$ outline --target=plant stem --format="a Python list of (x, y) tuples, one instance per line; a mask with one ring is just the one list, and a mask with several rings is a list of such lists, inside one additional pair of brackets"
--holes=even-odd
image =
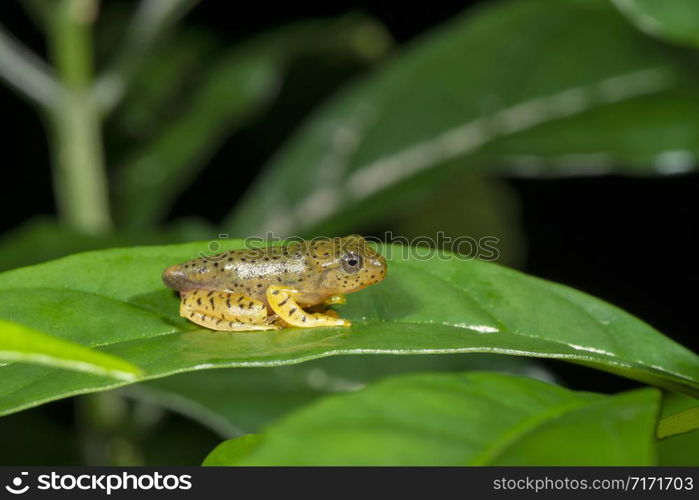
[(90, 233), (105, 233), (111, 228), (108, 193), (101, 133), (101, 117), (91, 96), (92, 74), (92, 46), (91, 29), (97, 9), (96, 0), (60, 0), (48, 30), (50, 50), (59, 79), (65, 88), (64, 94), (57, 104), (49, 111), (49, 127), (54, 150), (55, 174), (55, 189), (60, 218), (70, 226)]

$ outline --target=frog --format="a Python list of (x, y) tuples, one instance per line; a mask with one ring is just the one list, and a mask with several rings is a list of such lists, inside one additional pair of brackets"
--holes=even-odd
[(293, 241), (283, 245), (225, 251), (211, 256), (203, 256), (166, 268), (162, 275), (163, 283), (180, 294), (180, 316), (200, 326), (217, 331), (252, 331), (275, 330), (286, 327), (314, 328), (319, 327), (348, 327), (352, 324), (327, 306), (346, 303), (346, 294), (353, 293), (384, 280), (387, 274), (387, 260), (369, 244), (364, 237), (355, 234), (343, 237), (330, 237)]

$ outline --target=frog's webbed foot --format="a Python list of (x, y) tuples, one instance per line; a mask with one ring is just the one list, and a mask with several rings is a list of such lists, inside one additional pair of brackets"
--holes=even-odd
[(328, 305), (345, 304), (346, 303), (346, 299), (345, 295), (337, 294), (338, 295), (333, 295), (327, 298), (323, 303), (323, 304)]
[(330, 315), (316, 312), (308, 312), (302, 309), (292, 296), (298, 293), (295, 289), (279, 286), (270, 286), (265, 293), (270, 306), (283, 322), (292, 326), (309, 328), (311, 327), (334, 326), (351, 326), (351, 322), (345, 319), (334, 317)]
[(180, 315), (196, 324), (210, 329), (222, 331), (255, 331), (280, 329), (278, 325), (272, 324), (267, 316), (266, 304), (242, 294), (199, 290), (181, 292)]

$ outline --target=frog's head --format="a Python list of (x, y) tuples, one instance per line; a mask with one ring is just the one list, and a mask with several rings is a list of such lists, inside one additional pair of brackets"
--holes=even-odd
[(314, 254), (327, 257), (322, 261), (323, 275), (320, 287), (327, 293), (338, 294), (351, 293), (383, 280), (387, 273), (387, 264), (385, 258), (372, 248), (363, 237), (356, 235), (352, 235), (342, 238), (335, 238), (328, 240), (317, 241), (314, 245)]

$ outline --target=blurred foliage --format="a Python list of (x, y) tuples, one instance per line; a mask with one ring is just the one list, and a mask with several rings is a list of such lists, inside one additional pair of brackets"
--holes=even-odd
[[(160, 53), (156, 52), (153, 57), (163, 62), (141, 76), (138, 81), (152, 91), (141, 93), (138, 86), (133, 86), (137, 97), (126, 109), (128, 125), (142, 129), (138, 122), (149, 109), (166, 108), (168, 114), (152, 126), (157, 132), (147, 139), (139, 151), (123, 160), (117, 181), (117, 207), (121, 224), (131, 227), (148, 227), (164, 218), (175, 198), (192, 180), (224, 140), (265, 106), (277, 93), (290, 60), (305, 55), (360, 58), (369, 61), (383, 55), (389, 45), (387, 36), (375, 22), (360, 16), (349, 16), (338, 20), (310, 21), (284, 27), (208, 57), (199, 54), (196, 65), (192, 64), (194, 57), (178, 48), (183, 45), (196, 50), (201, 43), (196, 38), (194, 44), (175, 33), (172, 43), (164, 42)], [(188, 79), (191, 88), (176, 100), (170, 99), (167, 106), (161, 105), (176, 89), (159, 87), (154, 93), (153, 82), (169, 81), (173, 80), (184, 86)], [(230, 181), (235, 181), (235, 171), (242, 166), (232, 165)], [(166, 72), (157, 76), (151, 72)], [(149, 96), (153, 102), (144, 102)]]
[[(686, 106), (696, 107), (699, 84), (692, 54), (654, 42), (632, 28), (607, 0), (530, 0), (489, 3), (454, 20), (413, 44), (376, 71), (346, 88), (313, 114), (274, 159), (225, 223), (234, 234), (293, 233), (338, 232), (400, 212), (405, 195), (397, 186), (417, 175), (455, 161), (472, 172), (496, 171), (522, 156), (510, 173), (533, 175), (556, 175), (610, 172), (652, 174), (692, 170), (699, 147), (699, 115), (686, 112)], [(662, 114), (651, 121), (637, 121), (638, 115), (647, 118), (646, 99), (662, 100)], [(517, 143), (518, 134), (532, 134), (536, 141)], [(616, 117), (611, 123), (597, 118), (598, 114)], [(509, 142), (500, 152), (499, 141)], [(517, 33), (516, 39), (502, 33)]]
[(682, 44), (695, 46), (699, 45), (699, 3), (693, 0), (664, 0), (660, 2), (656, 0), (612, 0), (615, 5), (642, 31), (666, 40)]
[[(442, 181), (445, 186), (436, 189), (426, 197), (415, 196), (404, 205), (402, 214), (388, 224), (396, 234), (406, 238), (410, 241), (433, 245), (453, 252), (480, 258), (484, 260), (494, 260), (515, 268), (523, 266), (525, 258), (525, 237), (520, 227), (518, 200), (509, 186), (504, 182), (497, 179), (454, 172)], [(492, 255), (484, 253), (484, 238), (488, 238), (496, 251)], [(469, 236), (465, 242), (463, 236)]]
[[(3, 451), (0, 455), (0, 465), (5, 466), (36, 465), (80, 465), (84, 464), (84, 458), (81, 454), (78, 436), (73, 425), (58, 418), (58, 412), (48, 415), (44, 411), (50, 406), (3, 417), (0, 421), (0, 433), (2, 437)], [(45, 444), (51, 442), (51, 447)]]
[(256, 432), (263, 426), (291, 410), (332, 393), (361, 390), (367, 383), (387, 376), (410, 372), (483, 370), (524, 375), (554, 382), (553, 376), (533, 360), (515, 357), (473, 354), (475, 355), (442, 355), (398, 356), (379, 355), (365, 356), (344, 356), (314, 360), (297, 365), (266, 368), (242, 368), (191, 372), (157, 379), (122, 389), (126, 394), (139, 400), (151, 401), (195, 420), (215, 431), (225, 438), (236, 437), (244, 433)]
[(75, 398), (76, 406), (67, 401), (49, 404), (0, 419), (0, 433), (4, 450), (0, 455), (0, 465), (6, 466), (67, 465), (92, 465), (117, 464), (173, 466), (198, 464), (221, 440), (220, 436), (205, 427), (194, 424), (191, 420), (144, 401), (123, 405), (111, 416), (100, 421), (85, 415), (88, 406), (82, 398)]
[(27, 221), (22, 225), (0, 236), (0, 271), (16, 268), (54, 259), (79, 252), (116, 247), (184, 242), (205, 239), (211, 235), (212, 229), (210, 225), (200, 219), (187, 219), (181, 220), (167, 227), (162, 227), (157, 230), (145, 232), (135, 231), (120, 231), (107, 235), (96, 235), (76, 229), (68, 228), (49, 217), (37, 217)]

